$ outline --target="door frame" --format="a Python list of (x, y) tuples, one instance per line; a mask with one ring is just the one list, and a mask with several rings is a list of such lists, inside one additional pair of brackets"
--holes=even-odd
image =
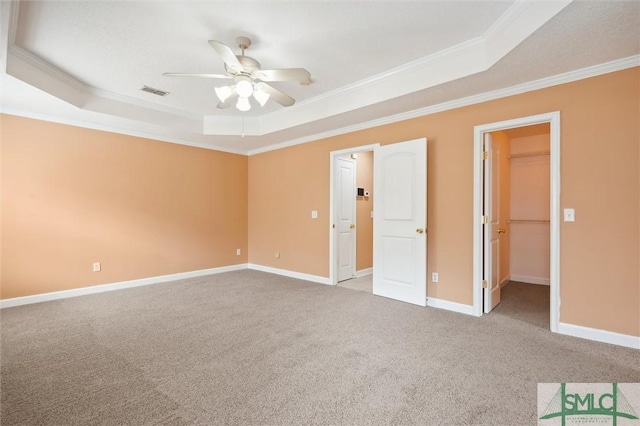
[[(337, 260), (336, 256), (337, 250), (337, 240), (335, 237), (335, 230), (333, 227), (335, 217), (335, 207), (336, 203), (335, 199), (336, 195), (335, 182), (335, 170), (337, 158), (343, 155), (368, 151), (373, 151), (380, 146), (380, 142), (372, 144), (349, 148), (330, 152), (330, 183), (329, 187), (330, 192), (329, 196), (330, 200), (329, 211), (329, 220), (328, 224), (329, 234), (329, 285), (337, 285), (337, 280), (338, 276), (337, 271)], [(375, 166), (374, 168), (374, 176), (375, 174)]]
[(474, 186), (473, 229), (473, 315), (478, 316), (483, 316), (482, 259), (483, 250), (482, 219), (482, 213), (483, 179), (482, 168), (483, 134), (513, 128), (550, 123), (550, 330), (558, 333), (560, 300), (560, 152), (560, 111), (546, 113), (480, 125), (474, 127)]

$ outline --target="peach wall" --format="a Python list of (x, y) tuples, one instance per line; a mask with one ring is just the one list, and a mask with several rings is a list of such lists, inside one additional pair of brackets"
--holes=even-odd
[[(251, 262), (324, 277), (328, 277), (329, 227), (329, 155), (331, 151), (376, 143), (386, 144), (424, 137), (428, 138), (428, 253), (427, 272), (439, 271), (440, 283), (428, 285), (428, 296), (470, 305), (472, 298), (473, 127), (478, 125), (559, 110), (561, 114), (561, 207), (576, 208), (576, 223), (561, 223), (561, 322), (639, 336), (640, 332), (640, 271), (638, 267), (640, 227), (639, 129), (640, 77), (639, 67), (592, 78), (338, 136), (249, 157), (249, 245)], [(313, 221), (308, 213), (317, 208), (321, 219)], [(283, 257), (275, 260), (273, 253), (278, 248), (283, 250)]]
[[(328, 276), (329, 249), (328, 242), (330, 229), (329, 220), (329, 156), (319, 144), (305, 144), (249, 157), (249, 188), (248, 192), (249, 218), (248, 227), (251, 238), (249, 242), (249, 262), (251, 263), (315, 275)], [(313, 209), (318, 211), (318, 219), (311, 219), (310, 213)], [(317, 167), (324, 161), (320, 158), (326, 154), (326, 167)], [(281, 253), (280, 259), (275, 257), (276, 250)]]
[[(472, 302), (473, 126), (557, 110), (561, 111), (561, 207), (576, 208), (576, 223), (561, 223), (561, 322), (640, 336), (640, 126), (640, 69), (635, 68), (330, 138), (248, 157), (240, 156), (2, 115), (2, 160), (1, 295), (5, 298), (246, 262), (269, 266), (326, 277), (329, 269), (329, 152), (378, 142), (386, 144), (423, 137), (428, 138), (428, 253), (427, 272), (438, 271), (441, 282), (428, 284), (428, 296), (465, 304)], [(102, 261), (103, 272), (91, 273), (91, 262)], [(319, 210), (319, 219), (311, 219), (310, 210)], [(235, 257), (235, 248), (243, 248), (243, 256)], [(275, 259), (274, 251), (282, 251), (281, 259)]]
[(370, 193), (370, 197), (356, 197), (356, 204), (357, 215), (356, 220), (356, 270), (359, 271), (366, 269), (371, 268), (373, 264), (373, 219), (370, 214), (373, 209), (373, 151), (358, 153), (356, 161), (356, 186), (363, 188)]
[[(1, 295), (3, 299), (128, 280), (244, 263), (247, 259), (247, 158), (242, 156), (11, 116), (2, 115), (2, 215), (2, 284)], [(92, 273), (92, 262), (102, 262), (102, 272)], [(236, 248), (242, 249), (242, 256), (236, 256)]]

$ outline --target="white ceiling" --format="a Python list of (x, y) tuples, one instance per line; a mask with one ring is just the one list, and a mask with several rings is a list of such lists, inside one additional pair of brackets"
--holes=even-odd
[[(145, 1), (1, 2), (2, 111), (233, 152), (250, 153), (426, 112), (452, 104), (461, 99), (479, 99), (536, 87), (527, 83), (553, 84), (553, 77), (580, 70), (573, 79), (585, 73), (584, 69), (608, 63), (593, 73), (637, 65), (640, 52), (640, 2), (636, 1), (367, 1), (155, 2)], [(292, 82), (272, 83), (298, 101), (288, 109), (272, 102), (243, 114), (234, 108), (219, 110), (213, 89), (221, 80), (165, 77), (163, 72), (224, 73), (222, 62), (206, 41), (219, 40), (239, 52), (233, 41), (240, 35), (251, 37), (253, 44), (245, 54), (258, 60), (265, 69), (303, 67), (312, 73), (312, 85), (302, 86)], [(168, 91), (170, 95), (161, 97), (139, 90), (144, 85)]]

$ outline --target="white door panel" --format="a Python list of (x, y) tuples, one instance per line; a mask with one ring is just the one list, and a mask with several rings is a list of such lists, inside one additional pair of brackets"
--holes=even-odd
[(426, 304), (426, 138), (379, 147), (375, 150), (374, 159), (374, 248), (373, 293), (379, 295), (423, 306)]
[(484, 241), (484, 263), (483, 280), (487, 281), (487, 286), (484, 290), (484, 312), (488, 313), (500, 302), (501, 294), (499, 275), (500, 275), (500, 252), (501, 248), (500, 241), (501, 226), (500, 209), (500, 150), (498, 145), (491, 140), (491, 135), (486, 133), (484, 143), (484, 149), (487, 154), (487, 158), (484, 162), (485, 175), (484, 202), (485, 209), (483, 214), (488, 217), (487, 223), (484, 227), (485, 236)]
[(414, 207), (415, 187), (416, 183), (414, 178), (415, 170), (415, 160), (414, 155), (406, 153), (397, 153), (390, 156), (384, 160), (382, 174), (387, 178), (383, 181), (384, 193), (386, 200), (383, 206), (383, 216), (386, 221), (399, 221), (397, 226), (402, 226), (401, 221), (411, 221), (414, 217)]
[(396, 284), (411, 286), (413, 278), (412, 261), (416, 255), (416, 249), (415, 238), (403, 238), (384, 236), (382, 238), (382, 247), (384, 262), (382, 270), (384, 280), (392, 281)]
[(356, 270), (355, 259), (355, 199), (356, 195), (355, 180), (355, 163), (352, 159), (338, 158), (336, 164), (336, 187), (337, 199), (336, 214), (338, 241), (337, 247), (338, 281), (354, 278)]

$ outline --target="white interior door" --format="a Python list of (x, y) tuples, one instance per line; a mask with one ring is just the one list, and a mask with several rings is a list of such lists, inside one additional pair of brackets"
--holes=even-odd
[(500, 167), (499, 160), (500, 149), (497, 143), (493, 143), (490, 133), (484, 133), (484, 150), (487, 154), (484, 164), (484, 209), (483, 214), (487, 219), (484, 228), (484, 250), (483, 281), (487, 284), (484, 290), (484, 312), (488, 314), (500, 301), (501, 292), (500, 283), (500, 234), (504, 232), (500, 227)]
[(336, 163), (335, 186), (337, 198), (335, 215), (337, 222), (337, 255), (338, 281), (343, 281), (349, 279), (354, 278), (356, 274), (355, 255), (355, 203), (356, 199), (355, 164), (355, 160), (343, 158), (338, 158)]
[(426, 187), (427, 159), (426, 138), (415, 140), (378, 147), (374, 152), (374, 247), (373, 290), (374, 294), (426, 307)]

